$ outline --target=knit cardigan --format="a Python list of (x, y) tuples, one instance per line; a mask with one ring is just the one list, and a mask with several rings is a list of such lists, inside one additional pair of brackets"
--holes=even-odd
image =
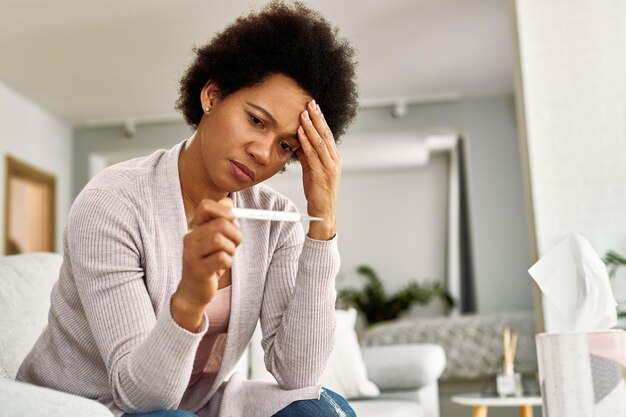
[[(187, 226), (178, 171), (179, 155), (185, 141), (170, 149), (110, 167), (98, 174), (81, 192), (72, 206), (64, 233), (64, 259), (58, 280), (52, 291), (48, 325), (22, 364), (16, 379), (98, 400), (108, 406), (117, 415), (180, 408), (208, 417), (269, 417), (295, 400), (319, 398), (321, 386), (317, 385), (333, 346), (334, 327), (335, 278), (340, 264), (336, 237), (329, 241), (316, 241), (305, 236), (301, 224), (239, 219), (243, 240), (234, 254), (232, 269), (232, 305), (225, 349), (221, 367), (213, 384), (202, 379), (188, 388), (196, 350), (212, 319), (205, 314), (201, 330), (195, 334), (179, 326), (171, 316), (170, 299), (181, 278), (183, 239)], [(279, 385), (247, 380), (238, 373), (225, 381), (246, 348), (260, 319), (266, 367), (276, 379)], [(262, 184), (231, 194), (235, 207), (295, 211), (295, 207), (288, 199)]]

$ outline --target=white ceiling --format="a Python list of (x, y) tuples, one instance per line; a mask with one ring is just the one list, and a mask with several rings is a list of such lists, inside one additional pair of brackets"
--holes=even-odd
[[(260, 0), (122, 0), (97, 1), (54, 0), (0, 0), (0, 80), (61, 118), (77, 126), (131, 118), (152, 119), (178, 117), (173, 108), (177, 93), (177, 82), (191, 57), (191, 48), (202, 43), (238, 16), (265, 3)], [(512, 27), (509, 0), (308, 0), (308, 4), (319, 11), (340, 28), (340, 32), (351, 40), (358, 52), (361, 98), (366, 100), (454, 93), (465, 97), (488, 96), (513, 93)]]

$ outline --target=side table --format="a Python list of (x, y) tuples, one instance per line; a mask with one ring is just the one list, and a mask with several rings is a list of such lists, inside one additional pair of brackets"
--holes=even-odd
[(473, 417), (487, 417), (488, 407), (520, 407), (520, 417), (532, 417), (533, 413), (532, 406), (541, 406), (542, 402), (541, 396), (502, 397), (478, 393), (468, 393), (454, 396), (451, 399), (452, 402), (473, 407)]

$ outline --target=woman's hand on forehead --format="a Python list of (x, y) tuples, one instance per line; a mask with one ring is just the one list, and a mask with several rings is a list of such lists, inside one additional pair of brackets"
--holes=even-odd
[(312, 99), (307, 105), (306, 109), (300, 116), (301, 125), (298, 129), (298, 136), (301, 145), (296, 154), (302, 166), (304, 191), (307, 202), (307, 211), (310, 216), (322, 217), (325, 221), (312, 223), (309, 232), (309, 236), (316, 239), (325, 240), (332, 238), (336, 231), (336, 205), (341, 169), (341, 158), (336, 145), (333, 134), (326, 121), (319, 105)]

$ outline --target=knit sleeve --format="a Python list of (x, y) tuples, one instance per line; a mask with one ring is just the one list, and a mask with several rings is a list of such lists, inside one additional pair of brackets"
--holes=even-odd
[(72, 208), (67, 224), (67, 240), (69, 260), (84, 312), (92, 334), (108, 374), (108, 380), (115, 404), (125, 412), (137, 413), (177, 407), (188, 384), (196, 350), (208, 323), (206, 316), (200, 333), (192, 333), (178, 326), (172, 317), (168, 307), (156, 316), (145, 283), (142, 262), (142, 236), (137, 216), (130, 205), (108, 192), (91, 189), (80, 194)]
[(299, 223), (284, 232), (284, 238), (272, 257), (266, 280), (261, 315), (261, 325), (263, 333), (262, 343), (265, 353), (265, 364), (268, 371), (273, 374), (280, 386), (286, 389), (296, 389), (317, 384), (324, 370), (334, 342), (335, 319), (334, 312), (336, 295), (335, 280), (340, 261), (336, 237), (328, 241), (317, 241), (304, 236), (302, 227)]

